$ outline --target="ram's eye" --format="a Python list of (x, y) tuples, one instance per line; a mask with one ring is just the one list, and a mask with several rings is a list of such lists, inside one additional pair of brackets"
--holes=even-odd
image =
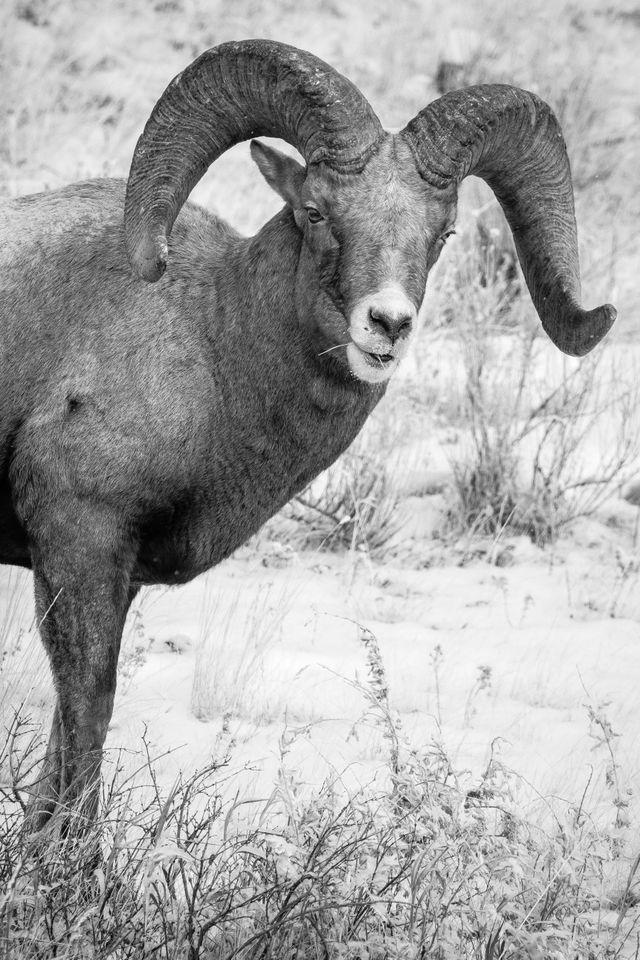
[(455, 229), (449, 229), (442, 234), (439, 239), (442, 243), (446, 243), (447, 240), (456, 233)]
[(317, 223), (324, 219), (320, 212), (314, 207), (306, 207), (309, 222), (313, 223)]

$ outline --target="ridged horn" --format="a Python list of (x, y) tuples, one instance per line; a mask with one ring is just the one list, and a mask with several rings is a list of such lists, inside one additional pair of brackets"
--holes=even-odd
[(577, 233), (569, 161), (559, 124), (551, 108), (534, 94), (508, 85), (481, 85), (449, 92), (423, 109), (399, 134), (412, 146), (420, 175), (432, 185), (443, 188), (472, 174), (487, 181), (500, 203), (511, 228), (526, 282), (546, 333), (564, 353), (582, 357), (604, 337), (616, 318), (616, 308), (607, 304), (585, 312), (580, 306), (580, 284)]
[(189, 193), (215, 159), (235, 143), (258, 136), (280, 137), (295, 146), (309, 164), (322, 161), (339, 172), (360, 171), (376, 148), (383, 134), (380, 122), (366, 99), (350, 81), (317, 57), (294, 47), (266, 40), (249, 40), (222, 44), (203, 53), (170, 83), (154, 108), (135, 149), (128, 181), (125, 209), (125, 234), (129, 259), (139, 275), (151, 282), (158, 280), (166, 268), (167, 240), (174, 222)]

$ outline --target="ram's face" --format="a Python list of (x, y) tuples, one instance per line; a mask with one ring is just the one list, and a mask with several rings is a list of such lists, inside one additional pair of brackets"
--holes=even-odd
[[(354, 377), (374, 383), (388, 380), (407, 350), (424, 295), (427, 277), (453, 227), (456, 197), (428, 186), (419, 176), (407, 145), (390, 136), (359, 174), (340, 175), (321, 164), (308, 169), (291, 167), (280, 154), (278, 184), (282, 188), (283, 172), (288, 170), (288, 190), (278, 190), (292, 205), (314, 275), (313, 281), (320, 289), (326, 306), (318, 312), (329, 347), (345, 358)], [(275, 179), (274, 161), (270, 151), (259, 159), (254, 149), (254, 156), (271, 185)]]

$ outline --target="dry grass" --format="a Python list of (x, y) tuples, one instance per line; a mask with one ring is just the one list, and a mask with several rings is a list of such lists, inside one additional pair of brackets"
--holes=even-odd
[[(286, 760), (296, 734), (285, 730), (281, 739), (280, 771), (271, 798), (253, 804), (225, 803), (220, 793), (229, 772), (217, 761), (162, 795), (155, 783), (152, 763), (144, 764), (151, 785), (141, 793), (117, 776), (106, 789), (100, 822), (87, 828), (76, 810), (62, 832), (55, 830), (35, 843), (19, 831), (20, 803), (5, 803), (0, 821), (0, 956), (7, 959), (99, 957), (280, 958), (426, 958), (484, 960), (559, 957), (640, 957), (639, 933), (629, 908), (637, 901), (636, 860), (617, 902), (607, 901), (603, 868), (619, 856), (615, 821), (608, 830), (596, 829), (584, 809), (556, 804), (547, 830), (522, 815), (517, 802), (518, 782), (493, 756), (479, 781), (469, 787), (436, 742), (422, 752), (410, 748), (388, 701), (387, 683), (375, 635), (362, 630), (370, 676), (361, 691), (368, 704), (366, 723), (377, 725), (387, 745), (386, 771), (376, 786), (352, 796), (335, 780), (309, 790)], [(29, 731), (17, 720), (4, 750), (12, 753), (10, 799), (20, 799), (33, 743)], [(613, 735), (596, 711), (591, 718), (609, 743)], [(614, 799), (612, 815), (621, 813)]]
[(356, 443), (355, 447), (342, 457), (339, 463), (292, 501), (286, 512), (292, 516), (300, 529), (293, 538), (298, 548), (362, 551), (374, 556), (383, 556), (398, 529), (397, 516), (399, 499), (392, 486), (381, 458), (362, 452), (363, 443)]
[(268, 723), (282, 714), (286, 697), (284, 688), (272, 675), (266, 683), (265, 664), (267, 656), (279, 641), (291, 598), (265, 584), (255, 589), (250, 583), (231, 597), (206, 591), (203, 597), (203, 610), (200, 618), (201, 632), (197, 649), (190, 709), (203, 722), (220, 716), (227, 719), (249, 718), (256, 724)]
[[(531, 337), (512, 336), (508, 341), (493, 338), (482, 330), (475, 341), (467, 332), (462, 347), (465, 359), (465, 392), (461, 413), (464, 435), (461, 455), (452, 465), (457, 500), (452, 507), (451, 520), (455, 530), (486, 535), (524, 533), (540, 546), (552, 542), (578, 518), (593, 515), (637, 471), (640, 443), (637, 381), (629, 364), (620, 377), (615, 360), (604, 352), (577, 365), (567, 365), (558, 377), (538, 375), (542, 357)], [(509, 365), (494, 358), (506, 349), (509, 354)], [(607, 446), (601, 438), (610, 438)]]

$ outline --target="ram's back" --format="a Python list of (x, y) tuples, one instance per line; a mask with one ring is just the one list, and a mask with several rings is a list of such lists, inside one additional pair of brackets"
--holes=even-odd
[(29, 249), (37, 249), (41, 244), (48, 243), (58, 244), (60, 239), (77, 231), (90, 229), (101, 221), (121, 219), (124, 200), (124, 181), (103, 179), (78, 183), (55, 190), (32, 194), (0, 203), (0, 226), (4, 241), (0, 254), (0, 267), (5, 278), (5, 270), (16, 268), (16, 258)]

